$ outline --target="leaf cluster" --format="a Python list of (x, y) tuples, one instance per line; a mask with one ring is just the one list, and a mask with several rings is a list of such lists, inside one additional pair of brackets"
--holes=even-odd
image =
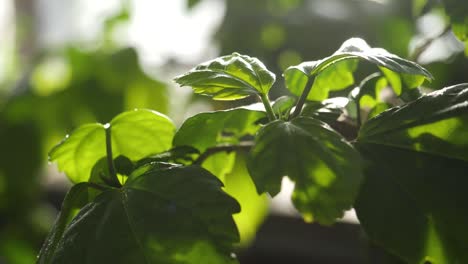
[[(428, 71), (416, 63), (403, 59), (380, 48), (372, 48), (362, 39), (353, 38), (347, 41), (333, 54), (325, 59), (301, 63), (284, 70), (284, 80), (290, 94), (270, 103), (269, 92), (277, 78), (259, 59), (235, 53), (206, 62), (174, 79), (179, 85), (192, 87), (194, 92), (220, 100), (237, 100), (252, 95), (257, 96), (264, 106), (260, 110), (244, 107), (198, 114), (189, 118), (177, 130), (169, 118), (155, 111), (141, 109), (122, 113), (106, 124), (88, 124), (77, 129), (50, 152), (50, 158), (76, 184), (65, 199), (61, 213), (39, 256), (39, 263), (99, 263), (110, 260), (114, 263), (236, 263), (231, 254), (233, 247), (245, 233), (252, 233), (265, 214), (257, 214), (253, 225), (246, 225), (248, 215), (256, 211), (266, 212), (266, 194), (274, 196), (280, 192), (282, 178), (287, 177), (296, 184), (291, 199), (304, 220), (331, 225), (349, 209), (354, 207), (363, 226), (370, 238), (407, 262), (462, 263), (468, 260), (466, 235), (462, 226), (467, 217), (457, 211), (467, 208), (462, 190), (468, 159), (466, 152), (468, 143), (463, 133), (467, 130), (468, 84), (461, 84), (420, 96), (415, 100), (410, 96), (424, 81), (434, 79)], [(355, 85), (354, 73), (360, 62), (372, 64), (378, 71)], [(331, 90), (349, 92), (348, 98), (329, 98)], [(392, 94), (392, 101), (384, 97), (385, 92)]]

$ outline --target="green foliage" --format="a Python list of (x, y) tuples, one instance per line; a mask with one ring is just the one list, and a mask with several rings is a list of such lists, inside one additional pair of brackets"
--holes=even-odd
[[(468, 128), (468, 84), (462, 84), (421, 96), (417, 87), (433, 76), (422, 67), (379, 48), (370, 48), (362, 39), (350, 39), (334, 54), (322, 60), (292, 66), (284, 72), (287, 87), (296, 96), (283, 96), (270, 104), (269, 92), (276, 78), (258, 59), (236, 53), (203, 63), (174, 80), (182, 86), (191, 86), (195, 93), (211, 96), (215, 100), (234, 100), (257, 94), (266, 111), (252, 110), (248, 107), (201, 113), (188, 118), (176, 132), (173, 123), (166, 116), (150, 110), (136, 110), (120, 114), (107, 124), (90, 124), (79, 127), (52, 150), (50, 156), (75, 184), (63, 204), (62, 211), (40, 254), (39, 263), (127, 263), (131, 262), (160, 263), (238, 263), (231, 255), (234, 244), (247, 245), (267, 214), (267, 193), (273, 197), (280, 192), (282, 178), (286, 176), (296, 183), (291, 199), (305, 220), (331, 225), (354, 205), (368, 237), (408, 263), (463, 263), (468, 261), (468, 234), (464, 225), (468, 220), (463, 189), (467, 181), (464, 174), (468, 170), (467, 139), (464, 135)], [(376, 65), (380, 71), (367, 77), (345, 97), (328, 98), (329, 92), (342, 90), (355, 83), (354, 75), (359, 59)], [(393, 88), (392, 102), (382, 99), (384, 90)]]
[(216, 100), (234, 100), (244, 98), (250, 95), (256, 95), (267, 94), (275, 80), (275, 75), (268, 70), (263, 63), (256, 58), (254, 58), (236, 53), (231, 54), (233, 55), (224, 56), (202, 64), (193, 69), (184, 75), (175, 78), (175, 81), (182, 86), (191, 86), (195, 93), (211, 96)]
[(274, 197), (280, 190), (282, 177), (287, 176), (296, 183), (292, 199), (296, 207), (303, 215), (307, 221), (315, 220), (323, 224), (330, 224), (343, 214), (343, 210), (350, 209), (357, 193), (361, 177), (360, 159), (358, 153), (338, 134), (322, 122), (308, 117), (301, 117), (288, 121), (276, 121), (269, 124), (262, 129), (257, 136), (255, 144), (251, 152), (248, 167), (259, 192), (268, 192)]
[(89, 191), (90, 185), (87, 183), (80, 183), (73, 186), (69, 191), (64, 199), (62, 206), (61, 211), (58, 216), (55, 224), (49, 235), (46, 239), (39, 255), (37, 263), (40, 264), (51, 263), (58, 246), (61, 240), (66, 227), (76, 214), (77, 214), (78, 210), (85, 206), (90, 200), (91, 194)]
[(468, 141), (465, 135), (468, 128), (468, 120), (467, 115), (468, 85), (464, 84), (443, 89), (424, 96), (413, 102), (401, 107), (393, 108), (370, 120), (363, 126), (358, 139), (358, 147), (367, 161), (366, 176), (356, 207), (359, 218), (369, 236), (383, 246), (410, 263), (420, 263), (427, 261), (434, 263), (463, 263), (467, 261), (467, 234), (464, 225), (468, 219), (465, 194), (466, 174), (468, 167), (468, 158), (467, 153)]
[[(452, 30), (456, 37), (463, 42), (468, 46), (468, 9), (468, 5), (462, 1), (450, 0), (444, 0), (445, 6), (447, 12), (450, 17), (452, 26)], [(468, 56), (468, 52), (466, 53)], [(467, 46), (467, 52), (468, 48)]]
[[(203, 153), (208, 149), (212, 149), (218, 146), (234, 145), (241, 143), (243, 139), (253, 136), (260, 128), (259, 120), (266, 118), (265, 112), (239, 108), (222, 111), (201, 113), (187, 119), (178, 130), (173, 141), (174, 146), (193, 146)], [(241, 153), (217, 153), (202, 161), (202, 166), (214, 174), (224, 183), (226, 192), (234, 197), (241, 205), (242, 211), (233, 217), (239, 229), (241, 237), (241, 246), (245, 246), (254, 238), (255, 232), (266, 216), (267, 204), (267, 196), (257, 194), (255, 187), (245, 166), (245, 159)]]
[(63, 233), (63, 237), (57, 245), (52, 258), (44, 263), (127, 263), (131, 262), (150, 263), (237, 263), (230, 255), (231, 244), (239, 240), (237, 230), (231, 215), (240, 210), (238, 203), (221, 190), (222, 183), (205, 170), (195, 166), (183, 167), (174, 166), (164, 169), (137, 170), (129, 179), (121, 189), (107, 188), (90, 203), (83, 207)]
[(211, 112), (205, 113), (201, 113), (187, 119), (178, 130), (174, 137), (173, 145), (178, 146), (193, 146), (202, 152), (211, 147), (225, 143), (225, 144), (229, 143), (233, 144), (238, 143), (241, 138), (247, 135), (254, 135), (260, 127), (257, 121), (266, 117), (265, 112), (249, 110), (247, 109), (238, 108), (222, 111)]
[[(308, 100), (323, 100), (328, 98), (328, 91), (341, 90), (354, 83), (353, 73), (356, 68), (358, 59), (366, 61), (387, 69), (404, 79), (408, 79), (412, 76), (408, 84), (409, 88), (414, 88), (421, 84), (425, 78), (430, 80), (433, 79), (432, 75), (422, 67), (417, 64), (407, 60), (403, 59), (380, 48), (371, 48), (364, 40), (357, 38), (346, 40), (342, 45), (334, 54), (321, 60), (315, 61), (304, 62), (298, 65), (289, 67), (284, 74), (287, 88), (295, 95), (300, 95), (308, 83), (309, 78), (316, 76), (316, 79), (312, 86), (312, 90), (307, 97)], [(398, 96), (401, 92), (398, 88), (394, 87)]]
[(62, 142), (51, 150), (50, 155), (50, 160), (57, 162), (60, 170), (65, 172), (70, 179), (75, 183), (88, 181), (91, 175), (91, 171), (95, 163), (100, 159), (106, 156), (106, 130), (109, 131), (112, 143), (113, 157), (114, 158), (122, 154), (134, 161), (136, 161), (150, 155), (165, 151), (170, 148), (175, 129), (173, 122), (163, 115), (153, 111), (141, 109), (133, 111), (125, 112), (115, 117), (108, 125), (96, 124), (91, 124), (83, 126), (74, 131), (71, 135), (66, 137)]
[(296, 98), (291, 96), (283, 96), (279, 98), (273, 103), (272, 108), (276, 116), (277, 116), (281, 119), (288, 120), (291, 110), (294, 106), (296, 103)]

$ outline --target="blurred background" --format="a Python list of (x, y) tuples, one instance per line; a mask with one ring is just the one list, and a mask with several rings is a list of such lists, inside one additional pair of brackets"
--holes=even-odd
[[(261, 59), (279, 78), (271, 93), (272, 99), (287, 93), (280, 73), (286, 68), (304, 61), (316, 60), (331, 54), (349, 37), (362, 37), (373, 47), (382, 47), (393, 53), (419, 62), (432, 72), (437, 80), (424, 84), (432, 90), (467, 81), (468, 61), (463, 54), (465, 48), (448, 29), (448, 21), (442, 9), (437, 7), (438, 1), (377, 0), (101, 0), (0, 0), (0, 264), (33, 264), (37, 253), (59, 210), (63, 197), (70, 185), (65, 175), (59, 173), (54, 165), (47, 162), (47, 152), (77, 126), (90, 122), (107, 122), (120, 112), (135, 108), (150, 108), (169, 115), (179, 126), (185, 118), (199, 112), (232, 107), (242, 103), (250, 103), (252, 99), (231, 103), (220, 103), (192, 94), (191, 89), (177, 87), (171, 80), (201, 62), (236, 51)], [(339, 223), (331, 227), (305, 224), (289, 202), (290, 183), (285, 182), (283, 192), (271, 202), (265, 197), (257, 197), (241, 220), (242, 243), (238, 253), (242, 263), (397, 263), (396, 259), (386, 254), (366, 240), (352, 211)]]

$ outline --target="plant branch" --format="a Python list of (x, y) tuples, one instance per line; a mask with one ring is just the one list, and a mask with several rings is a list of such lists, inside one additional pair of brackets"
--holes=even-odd
[(295, 109), (291, 116), (290, 115), (290, 119), (297, 117), (301, 112), (307, 98), (312, 88), (314, 80), (315, 79), (310, 76), (308, 76), (308, 80), (300, 97), (295, 107)]
[(418, 62), (420, 57), (424, 51), (426, 51), (429, 46), (436, 40), (448, 33), (451, 29), (451, 27), (452, 26), (448, 25), (443, 29), (445, 30), (442, 31), (437, 35), (433, 37), (427, 38), (423, 44), (417, 47), (413, 53), (410, 57), (410, 60)]
[(269, 99), (267, 94), (260, 93), (262, 94), (259, 95), (261, 99), (267, 113), (270, 122), (276, 120), (276, 117), (273, 110)]
[(209, 148), (204, 152), (195, 160), (193, 164), (197, 164), (200, 165), (209, 157), (213, 155), (221, 152), (225, 152), (229, 153), (233, 151), (248, 151), (253, 147), (254, 143), (250, 141), (246, 142), (241, 142), (240, 144), (234, 145), (222, 145)]
[(110, 124), (106, 124), (105, 126), (106, 136), (106, 153), (108, 168), (110, 174), (112, 185), (116, 187), (121, 187), (121, 185), (118, 179), (113, 158), (112, 148), (111, 133), (111, 128)]

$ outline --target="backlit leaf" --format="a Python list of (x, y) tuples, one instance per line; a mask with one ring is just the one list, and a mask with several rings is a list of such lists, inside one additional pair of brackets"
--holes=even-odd
[(248, 135), (254, 135), (261, 126), (257, 123), (258, 120), (265, 117), (265, 112), (249, 110), (241, 108), (227, 110), (202, 113), (198, 114), (187, 119), (178, 130), (174, 137), (173, 145), (176, 146), (184, 146), (182, 145), (193, 146), (202, 152), (209, 148), (224, 143), (230, 143), (234, 144), (238, 142), (241, 137)]
[[(306, 99), (311, 100), (322, 100), (328, 98), (328, 92), (330, 91), (343, 89), (354, 83), (352, 74), (356, 68), (356, 60), (363, 60), (374, 64), (400, 74), (421, 76), (422, 80), (427, 79), (433, 79), (432, 75), (424, 68), (413, 62), (403, 59), (380, 48), (371, 48), (364, 40), (357, 38), (353, 38), (344, 42), (340, 48), (331, 56), (321, 60), (304, 62), (298, 65), (287, 68), (284, 73), (287, 88), (295, 95), (301, 95), (309, 77), (316, 76), (313, 88)], [(417, 83), (412, 81), (411, 84)]]
[(357, 146), (366, 160), (365, 179), (355, 206), (358, 217), (368, 235), (380, 245), (409, 263), (423, 263), (427, 261), (434, 264), (445, 263), (464, 263), (468, 261), (468, 233), (466, 227), (468, 220), (468, 210), (466, 194), (468, 163), (468, 138), (466, 134), (468, 127), (468, 83), (443, 89), (426, 95), (413, 102), (400, 107), (392, 108), (371, 119), (363, 126), (358, 138)]
[(106, 129), (111, 129), (111, 134), (113, 153), (114, 158), (120, 155), (123, 155), (134, 161), (138, 160), (146, 156), (164, 151), (170, 148), (175, 128), (171, 121), (165, 116), (154, 111), (143, 109), (125, 112), (115, 117), (109, 124), (105, 126), (101, 124), (91, 124), (80, 127), (50, 151), (50, 160), (57, 162), (59, 169), (65, 172), (70, 179), (75, 183), (88, 181), (90, 177), (93, 166), (97, 161), (106, 156)]
[(243, 98), (250, 95), (263, 94), (267, 94), (271, 87), (275, 81), (275, 75), (267, 69), (263, 63), (256, 58), (236, 53), (231, 55), (223, 56), (199, 65), (185, 74), (175, 78), (175, 81), (182, 86), (191, 86), (195, 93), (211, 96), (214, 100), (234, 100)]
[(248, 162), (248, 168), (259, 193), (268, 192), (273, 196), (279, 193), (283, 176), (287, 176), (296, 183), (292, 199), (295, 206), (303, 215), (306, 220), (310, 221), (315, 220), (323, 224), (331, 224), (339, 217), (343, 215), (343, 211), (349, 209), (353, 203), (358, 190), (361, 179), (361, 161), (358, 152), (337, 133), (320, 121), (307, 117), (301, 117), (288, 121), (275, 121), (265, 126), (258, 134)]

